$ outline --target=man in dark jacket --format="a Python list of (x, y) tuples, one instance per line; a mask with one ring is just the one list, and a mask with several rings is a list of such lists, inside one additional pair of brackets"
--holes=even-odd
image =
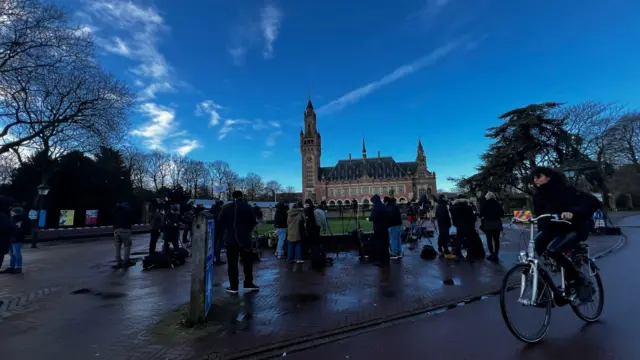
[(579, 242), (587, 239), (589, 233), (591, 216), (601, 205), (600, 201), (591, 195), (579, 191), (573, 187), (566, 184), (562, 175), (549, 168), (536, 168), (532, 173), (533, 180), (537, 190), (533, 198), (534, 215), (539, 216), (545, 214), (560, 215), (563, 220), (571, 221), (571, 225), (551, 222), (550, 219), (541, 219), (538, 224), (539, 233), (535, 237), (535, 251), (540, 255), (546, 251), (552, 259), (565, 270), (565, 274), (569, 284), (570, 299), (577, 297), (581, 300), (588, 300), (592, 295), (592, 288), (590, 282), (581, 275), (569, 259), (563, 253), (576, 246)]
[(169, 250), (169, 244), (171, 244), (175, 250), (179, 248), (180, 225), (182, 220), (179, 211), (179, 207), (176, 205), (172, 205), (169, 212), (165, 214), (162, 223), (162, 233), (164, 242), (163, 247), (163, 253), (168, 254)]
[(401, 213), (396, 203), (396, 198), (385, 197), (384, 200), (389, 217), (389, 228), (390, 254), (390, 259), (397, 259), (402, 258), (403, 254), (402, 249), (402, 243), (401, 239), (402, 229), (402, 220)]
[(388, 266), (390, 262), (389, 251), (389, 218), (387, 210), (385, 206), (382, 202), (378, 194), (372, 196), (371, 200), (372, 206), (370, 215), (368, 219), (369, 221), (373, 222), (373, 240), (375, 251), (376, 266), (384, 267)]
[(214, 233), (214, 249), (215, 265), (223, 265), (227, 263), (221, 260), (221, 252), (224, 245), (224, 241), (223, 238), (224, 232), (218, 220), (221, 211), (224, 204), (223, 200), (217, 200), (211, 210), (211, 213), (214, 219)]
[[(130, 260), (130, 256), (132, 241), (132, 227), (133, 217), (132, 212), (127, 202), (121, 202), (116, 205), (114, 221), (114, 233), (116, 256), (115, 258), (116, 262), (115, 268), (126, 267), (134, 265)], [(121, 251), (123, 246), (125, 248)]]
[(438, 200), (438, 203), (435, 209), (435, 215), (438, 227), (438, 245), (440, 256), (446, 259), (452, 259), (457, 258), (450, 253), (449, 247), (450, 229), (452, 224), (448, 206), (448, 201), (442, 194)]
[(192, 230), (193, 221), (195, 217), (195, 212), (192, 206), (190, 205), (189, 204), (188, 210), (184, 213), (182, 217), (182, 221), (184, 229), (182, 235), (182, 239), (183, 243), (187, 244), (190, 240), (190, 236), (189, 235), (191, 234)]
[(2, 273), (17, 274), (22, 273), (22, 244), (24, 241), (26, 236), (30, 234), (30, 220), (27, 213), (25, 213), (23, 208), (19, 207), (14, 207), (11, 211), (11, 220), (13, 227), (12, 243), (10, 249), (10, 267)]
[(14, 227), (10, 219), (9, 203), (9, 199), (3, 196), (0, 196), (0, 267), (2, 266), (3, 260), (5, 255), (9, 252), (11, 245), (11, 240), (14, 229)]
[(224, 206), (221, 211), (218, 220), (223, 233), (223, 237), (227, 247), (228, 274), (230, 286), (225, 290), (229, 293), (236, 294), (239, 286), (238, 259), (242, 258), (243, 262), (244, 278), (244, 290), (256, 291), (260, 288), (253, 283), (253, 263), (252, 232), (257, 223), (252, 207), (243, 200), (243, 195), (241, 191), (234, 191), (232, 195), (233, 202)]
[(274, 225), (278, 238), (277, 246), (276, 251), (276, 256), (280, 259), (284, 259), (284, 244), (286, 239), (287, 233), (287, 207), (284, 203), (280, 202), (275, 205)]
[(463, 259), (462, 249), (465, 244), (467, 246), (468, 256), (470, 260), (474, 258), (474, 254), (470, 254), (471, 243), (475, 240), (475, 226), (476, 216), (473, 211), (470, 201), (463, 195), (459, 195), (457, 199), (454, 201), (449, 210), (451, 215), (452, 224), (456, 227), (456, 247), (454, 250), (454, 254), (459, 261)]
[(154, 213), (151, 220), (150, 242), (149, 247), (149, 254), (155, 253), (156, 249), (157, 243), (160, 237), (162, 229), (162, 225), (163, 215), (161, 210), (157, 209)]

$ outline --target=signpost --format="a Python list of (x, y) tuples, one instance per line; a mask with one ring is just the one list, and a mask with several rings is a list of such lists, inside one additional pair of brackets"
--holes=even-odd
[(214, 237), (214, 220), (210, 218), (207, 222), (207, 229), (206, 256), (205, 281), (205, 319), (208, 314), (211, 307), (213, 291), (213, 273), (214, 251), (215, 240)]
[(205, 210), (197, 214), (192, 226), (192, 252), (191, 261), (193, 261), (193, 269), (191, 275), (191, 282), (189, 312), (188, 319), (190, 324), (195, 324), (203, 322), (211, 310), (213, 299), (213, 261), (214, 257), (213, 250), (215, 245), (214, 232), (215, 228), (213, 216)]

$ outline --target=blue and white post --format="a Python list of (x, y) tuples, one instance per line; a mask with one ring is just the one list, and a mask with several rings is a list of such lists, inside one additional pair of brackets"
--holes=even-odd
[(215, 231), (215, 225), (213, 216), (208, 211), (202, 211), (196, 217), (193, 223), (192, 234), (192, 256), (193, 266), (191, 282), (189, 314), (188, 319), (191, 324), (199, 323), (204, 321), (211, 310), (213, 293), (213, 269), (215, 241), (214, 237)]

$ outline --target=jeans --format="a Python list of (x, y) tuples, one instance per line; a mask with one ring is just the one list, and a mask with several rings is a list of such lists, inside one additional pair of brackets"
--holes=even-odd
[[(132, 235), (132, 229), (115, 229), (114, 234), (115, 246), (116, 254), (115, 258), (116, 262), (116, 265), (128, 264), (130, 256), (132, 241), (131, 237)], [(121, 255), (121, 250), (124, 245), (124, 254)]]
[(402, 245), (401, 240), (402, 226), (394, 226), (389, 228), (390, 253), (391, 256), (402, 256)]
[(22, 243), (13, 243), (11, 244), (10, 253), (10, 268), (15, 269), (22, 269)]
[(302, 243), (301, 241), (297, 241), (293, 242), (289, 241), (288, 246), (288, 260), (292, 261), (293, 260), (299, 261), (302, 260)]
[(284, 244), (286, 237), (287, 233), (287, 229), (285, 228), (277, 228), (276, 230), (278, 238), (276, 253), (277, 256), (281, 256), (284, 255)]
[(251, 249), (246, 249), (237, 243), (235, 244), (227, 244), (227, 250), (228, 272), (230, 287), (237, 291), (239, 283), (238, 260), (242, 258), (244, 277), (244, 285), (246, 286), (253, 285), (253, 255)]
[(576, 268), (568, 257), (564, 255), (564, 252), (573, 248), (578, 245), (581, 240), (586, 240), (586, 236), (575, 231), (572, 231), (565, 235), (558, 235), (551, 231), (540, 231), (534, 239), (535, 243), (535, 250), (538, 255), (542, 255), (546, 251), (550, 257), (560, 266), (565, 270), (565, 275), (568, 280), (581, 280), (578, 270)]

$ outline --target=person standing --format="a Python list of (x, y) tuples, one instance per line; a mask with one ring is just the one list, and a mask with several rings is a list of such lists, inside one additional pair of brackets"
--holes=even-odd
[(169, 253), (169, 244), (171, 244), (175, 250), (179, 248), (180, 227), (181, 219), (179, 211), (179, 207), (176, 205), (172, 205), (169, 212), (165, 215), (162, 221), (162, 234), (164, 242), (163, 247), (163, 252), (165, 255)]
[(163, 214), (161, 210), (157, 209), (152, 218), (151, 223), (150, 239), (149, 250), (149, 254), (155, 253), (156, 249), (157, 243), (161, 235), (162, 227)]
[(195, 217), (195, 213), (192, 206), (190, 204), (188, 210), (184, 213), (182, 217), (182, 221), (184, 228), (182, 235), (182, 242), (185, 244), (189, 243), (190, 239), (190, 233), (191, 235), (193, 221)]
[(114, 221), (114, 233), (116, 256), (115, 255), (116, 264), (114, 268), (129, 267), (135, 264), (130, 262), (130, 255), (132, 243), (132, 228), (133, 216), (130, 208), (128, 202), (123, 202), (116, 205)]
[(284, 259), (284, 245), (287, 238), (288, 218), (287, 208), (285, 204), (280, 202), (275, 205), (274, 225), (278, 238), (276, 250), (276, 254), (275, 254), (278, 259)]
[(224, 203), (222, 200), (217, 200), (211, 210), (211, 213), (214, 219), (214, 254), (215, 260), (214, 264), (219, 266), (226, 264), (221, 258), (222, 249), (224, 245), (223, 240), (223, 232), (218, 219)]
[(486, 201), (483, 202), (480, 208), (481, 225), (481, 229), (486, 235), (487, 241), (487, 245), (490, 255), (486, 258), (490, 261), (499, 262), (500, 235), (503, 230), (502, 222), (502, 218), (504, 215), (504, 210), (496, 198), (495, 194), (489, 191), (485, 196)]
[(375, 251), (375, 265), (381, 267), (388, 267), (390, 262), (389, 251), (389, 221), (386, 207), (382, 202), (379, 195), (375, 194), (371, 199), (372, 206), (370, 215), (368, 219), (373, 223), (373, 240)]
[(252, 239), (252, 232), (257, 223), (255, 215), (251, 206), (245, 202), (241, 191), (234, 191), (232, 194), (233, 202), (224, 206), (223, 207), (218, 218), (225, 243), (227, 247), (227, 253), (229, 285), (226, 289), (227, 293), (237, 294), (239, 286), (238, 259), (242, 258), (244, 274), (244, 289), (251, 291), (258, 291), (259, 287), (254, 284), (253, 279), (253, 262)]
[(396, 199), (391, 197), (386, 197), (384, 198), (389, 217), (389, 228), (390, 254), (390, 259), (398, 259), (403, 257), (401, 236), (402, 232), (402, 220), (401, 213), (396, 203)]
[(451, 219), (449, 211), (447, 199), (442, 194), (438, 200), (438, 203), (435, 210), (435, 215), (438, 227), (438, 245), (440, 256), (450, 260), (457, 258), (451, 254), (449, 249), (450, 229), (452, 225)]
[(11, 210), (11, 220), (13, 227), (13, 232), (10, 250), (9, 252), (10, 256), (10, 267), (4, 271), (5, 273), (16, 274), (22, 273), (22, 244), (25, 240), (25, 236), (29, 234), (30, 230), (30, 220), (22, 207), (16, 207)]
[(316, 222), (315, 211), (315, 207), (311, 199), (306, 199), (304, 205), (304, 212), (306, 233), (305, 242), (303, 245), (303, 256), (310, 251), (316, 251), (319, 244), (320, 228)]
[(476, 236), (475, 226), (476, 216), (471, 205), (469, 200), (463, 195), (458, 195), (458, 198), (453, 203), (450, 208), (451, 219), (453, 224), (456, 228), (456, 245), (454, 250), (454, 254), (459, 261), (465, 258), (462, 253), (462, 249), (466, 244), (467, 250), (467, 260), (474, 260), (473, 246), (472, 242), (475, 241), (475, 234)]
[[(11, 245), (11, 241), (12, 235), (14, 231), (14, 227), (10, 219), (9, 202), (6, 197), (0, 196), (0, 268), (1, 268), (5, 255), (10, 252)], [(8, 269), (2, 272), (7, 272)]]
[(287, 226), (288, 248), (288, 261), (291, 263), (297, 263), (301, 264), (305, 262), (302, 259), (302, 241), (305, 230), (305, 222), (303, 206), (301, 202), (297, 202), (294, 207), (287, 212)]

